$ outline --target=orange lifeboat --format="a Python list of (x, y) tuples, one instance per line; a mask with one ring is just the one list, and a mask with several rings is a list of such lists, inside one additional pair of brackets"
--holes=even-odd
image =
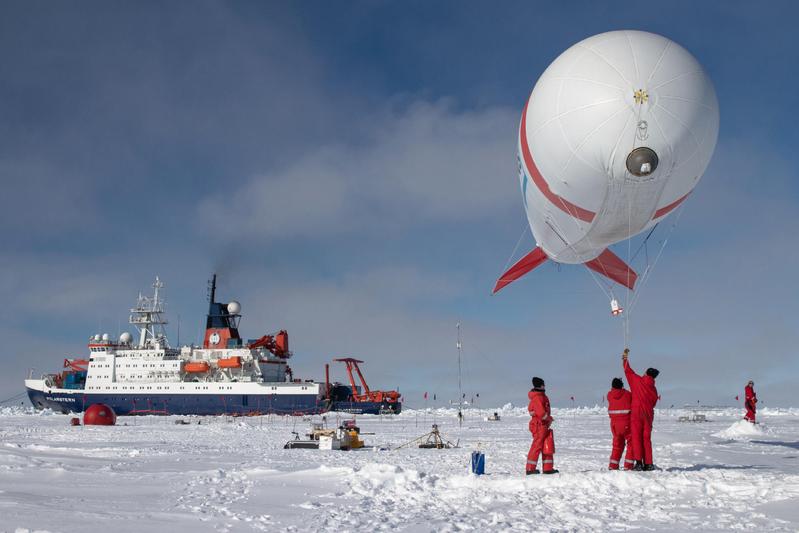
[(198, 373), (207, 372), (210, 368), (209, 362), (203, 361), (194, 361), (185, 363), (184, 368), (184, 372), (194, 373)]
[(241, 357), (237, 356), (227, 358), (222, 358), (217, 361), (218, 368), (241, 368)]

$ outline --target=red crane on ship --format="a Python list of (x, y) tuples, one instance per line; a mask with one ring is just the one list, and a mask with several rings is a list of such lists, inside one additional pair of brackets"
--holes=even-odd
[[(400, 392), (393, 390), (389, 391), (371, 390), (368, 385), (358, 365), (364, 362), (353, 358), (340, 358), (332, 360), (335, 362), (342, 362), (346, 364), (348, 376), (352, 390), (352, 401), (357, 402), (395, 403), (400, 401)], [(362, 386), (360, 394), (353, 375), (353, 369), (357, 374)]]
[(249, 343), (248, 348), (252, 349), (260, 347), (263, 347), (278, 357), (288, 358), (292, 355), (288, 347), (288, 334), (286, 330), (280, 330), (276, 335), (265, 335), (258, 339)]

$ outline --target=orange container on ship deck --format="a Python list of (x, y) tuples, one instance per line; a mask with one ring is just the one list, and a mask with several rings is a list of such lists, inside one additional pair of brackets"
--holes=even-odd
[(237, 356), (227, 358), (222, 358), (217, 361), (218, 368), (241, 368), (241, 357)]
[(198, 373), (207, 372), (210, 368), (209, 362), (203, 361), (194, 361), (185, 363), (184, 368), (184, 372), (194, 373)]

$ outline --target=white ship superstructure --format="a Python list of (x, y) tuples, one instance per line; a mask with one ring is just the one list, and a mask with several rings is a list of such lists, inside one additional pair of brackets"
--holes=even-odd
[(90, 337), (88, 360), (66, 360), (63, 372), (25, 381), (32, 404), (40, 408), (50, 407), (63, 411), (81, 411), (91, 403), (105, 403), (113, 407), (117, 414), (232, 414), (277, 413), (301, 414), (321, 412), (327, 409), (323, 388), (319, 383), (294, 380), (287, 361), (290, 356), (287, 331), (243, 342), (238, 333), (241, 305), (235, 301), (225, 304), (215, 301), (215, 275), (211, 283), (210, 303), (204, 340), (202, 347), (190, 345), (174, 348), (170, 347), (165, 330), (165, 306), (161, 296), (162, 282), (156, 277), (152, 297), (139, 295), (136, 305), (131, 309), (129, 322), (138, 330), (136, 339), (126, 331), (113, 341), (107, 333)]

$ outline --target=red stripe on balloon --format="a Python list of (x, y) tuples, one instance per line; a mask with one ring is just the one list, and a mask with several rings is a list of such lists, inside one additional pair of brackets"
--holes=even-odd
[(682, 203), (690, 194), (690, 192), (668, 205), (661, 208), (656, 211), (653, 217), (653, 219), (659, 218), (665, 215), (674, 209)]
[(586, 222), (591, 222), (595, 216), (594, 212), (582, 208), (561, 197), (552, 191), (535, 164), (529, 149), (526, 132), (526, 115), (528, 102), (523, 111), (520, 128), (520, 141), (524, 162), (528, 172), (534, 183), (545, 197), (557, 207), (573, 217)]

